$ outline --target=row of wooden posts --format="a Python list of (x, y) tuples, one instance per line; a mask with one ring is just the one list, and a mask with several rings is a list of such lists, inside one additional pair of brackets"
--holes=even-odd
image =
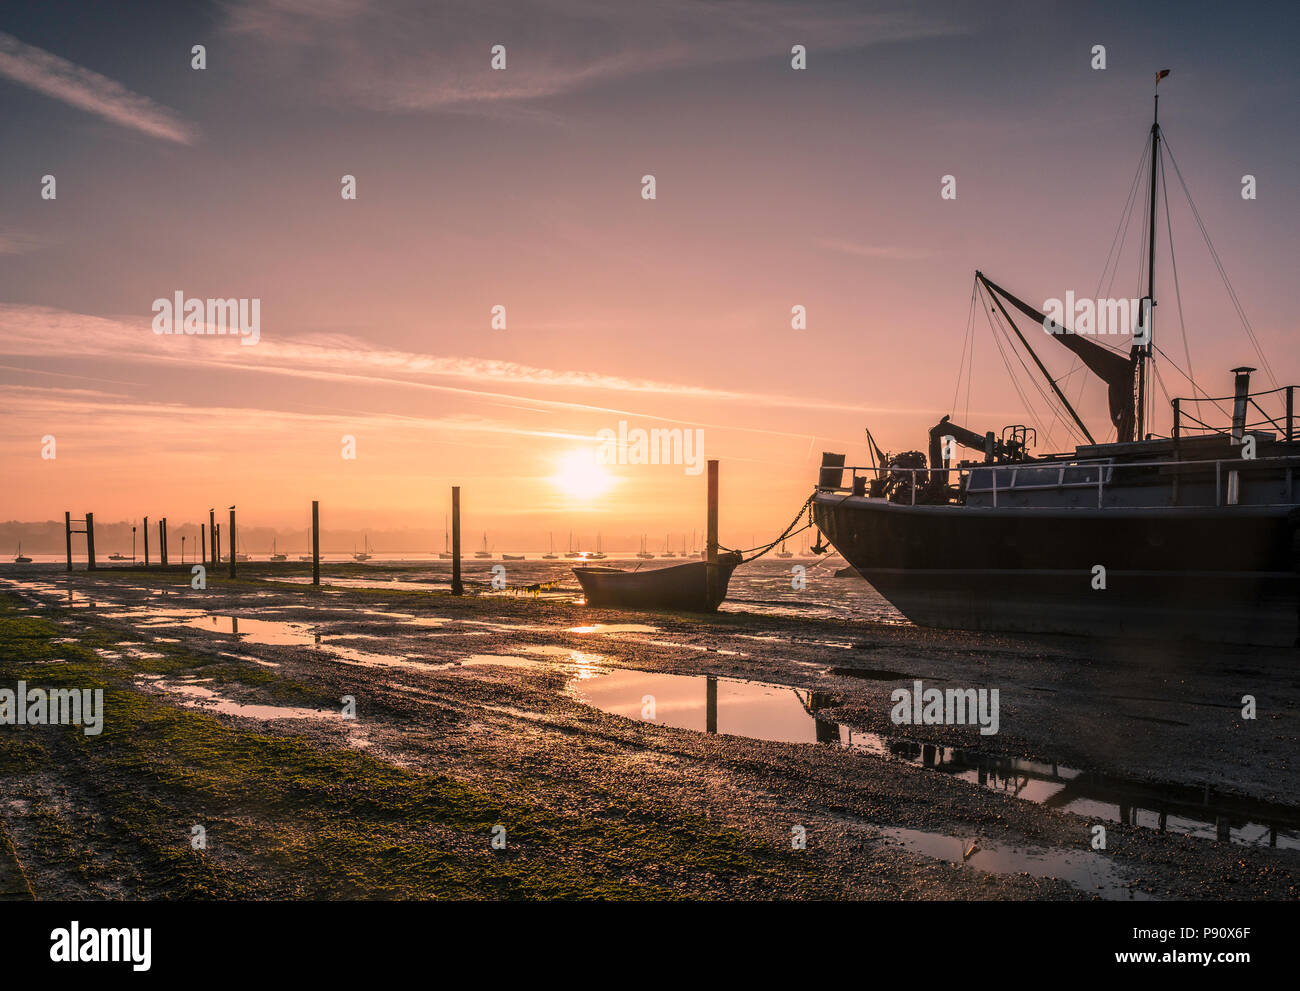
[[(708, 473), (707, 575), (709, 597), (712, 602), (717, 575), (718, 533), (718, 461), (709, 460)], [(69, 511), (65, 514), (66, 570), (72, 571), (72, 536), (77, 533), (86, 535), (88, 570), (96, 570), (93, 512), (86, 512), (84, 519), (73, 520)], [(452, 486), (452, 595), (463, 595), (461, 565), (460, 486)], [(200, 544), (204, 564), (220, 564), (220, 528), (215, 519), (215, 510), (209, 510), (209, 525), (200, 524)], [(312, 584), (320, 585), (319, 522), (319, 501), (312, 501)], [(229, 509), (228, 544), (229, 578), (236, 578), (236, 512), (233, 506)], [(165, 517), (159, 520), (158, 551), (160, 565), (168, 566), (167, 521)], [(143, 517), (144, 565), (149, 565), (149, 540), (148, 517)], [(83, 530), (73, 530), (73, 523), (85, 525)]]
[[(84, 519), (72, 519), (70, 512), (65, 512), (66, 571), (72, 571), (72, 538), (74, 534), (84, 534), (86, 538), (88, 570), (97, 570), (93, 512), (86, 512)], [(463, 595), (463, 584), (460, 572), (460, 487), (452, 487), (453, 595)], [(220, 528), (215, 519), (215, 510), (210, 510), (208, 525), (200, 524), (200, 546), (204, 564), (211, 562), (214, 566), (220, 563)], [(319, 501), (312, 501), (312, 557), (313, 585), (320, 585), (319, 520)], [(235, 578), (237, 561), (236, 511), (233, 505), (229, 511), (228, 542), (228, 556), (229, 578)], [(158, 552), (160, 565), (168, 566), (167, 520), (164, 516), (158, 522)], [(149, 540), (148, 517), (143, 517), (143, 539), (144, 567), (149, 565)], [(73, 524), (83, 525), (85, 529), (74, 529)]]

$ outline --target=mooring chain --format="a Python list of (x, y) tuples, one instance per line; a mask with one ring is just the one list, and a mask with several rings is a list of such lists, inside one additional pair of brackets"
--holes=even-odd
[[(748, 558), (743, 558), (741, 563), (747, 563), (765, 555), (782, 541), (795, 534), (814, 526), (811, 513), (811, 508), (814, 496), (810, 495), (797, 512), (794, 518), (785, 531), (767, 545), (759, 545), (746, 549), (735, 549), (719, 544), (719, 549), (726, 552), (743, 554), (757, 550), (760, 552)], [(808, 513), (808, 522), (803, 526), (796, 529), (806, 509)]]

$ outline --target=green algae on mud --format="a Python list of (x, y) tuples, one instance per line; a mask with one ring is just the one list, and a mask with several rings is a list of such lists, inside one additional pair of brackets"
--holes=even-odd
[[(475, 782), (395, 765), (361, 752), (301, 735), (262, 731), (177, 705), (137, 684), (138, 674), (193, 674), (222, 683), (236, 682), (278, 703), (296, 701), (337, 706), (338, 700), (250, 663), (219, 661), (160, 643), (161, 659), (113, 655), (120, 638), (90, 616), (77, 615), (77, 627), (52, 621), (58, 610), (20, 611), (14, 595), (0, 595), (0, 685), (23, 679), (43, 686), (105, 689), (104, 733), (89, 739), (72, 727), (49, 726), (0, 731), (0, 778), (11, 805), (4, 815), (38, 898), (80, 892), (83, 897), (184, 898), (682, 898), (724, 894), (763, 897), (776, 875), (784, 892), (809, 896), (816, 890), (814, 862), (679, 810), (672, 818), (623, 797), (614, 813), (550, 809), (526, 776)], [(492, 829), (506, 827), (507, 849), (491, 849)], [(193, 827), (203, 826), (207, 848), (193, 848)], [(77, 800), (61, 799), (75, 782)]]

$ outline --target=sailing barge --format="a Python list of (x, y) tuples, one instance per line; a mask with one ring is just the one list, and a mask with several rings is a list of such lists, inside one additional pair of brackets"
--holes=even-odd
[[(927, 627), (1121, 636), (1192, 637), (1231, 642), (1290, 645), (1297, 643), (1299, 511), (1294, 475), (1300, 464), (1300, 442), (1294, 420), (1295, 385), (1252, 393), (1249, 367), (1235, 367), (1233, 396), (1172, 399), (1172, 430), (1163, 436), (1147, 430), (1155, 284), (1155, 230), (1161, 141), (1157, 110), (1147, 149), (1151, 162), (1142, 320), (1126, 353), (1060, 328), (1044, 314), (977, 272), (976, 289), (995, 320), (1024, 347), (1085, 442), (1066, 453), (1031, 454), (1037, 432), (1022, 424), (980, 434), (943, 419), (930, 430), (928, 451), (884, 456), (869, 438), (872, 466), (846, 466), (844, 455), (825, 453), (813, 507), (814, 522), (837, 551), (909, 620)], [(1008, 307), (1042, 326), (1105, 385), (1114, 441), (1097, 442), (1013, 320)], [(1205, 408), (1231, 402), (1230, 422), (1211, 426)], [(959, 461), (952, 455), (959, 444), (983, 456)]]

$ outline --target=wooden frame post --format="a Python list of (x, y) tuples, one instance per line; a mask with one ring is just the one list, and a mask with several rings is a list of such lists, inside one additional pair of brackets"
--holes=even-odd
[(451, 590), (453, 595), (460, 596), (464, 593), (461, 575), (461, 539), (460, 516), (460, 486), (452, 486), (452, 579)]
[(718, 577), (718, 534), (719, 488), (719, 461), (710, 459), (707, 463), (708, 492), (707, 519), (707, 589), (708, 601), (711, 606), (717, 597)]
[(319, 502), (314, 500), (312, 504), (312, 547), (313, 569), (313, 585), (319, 586), (320, 582), (319, 524)]

